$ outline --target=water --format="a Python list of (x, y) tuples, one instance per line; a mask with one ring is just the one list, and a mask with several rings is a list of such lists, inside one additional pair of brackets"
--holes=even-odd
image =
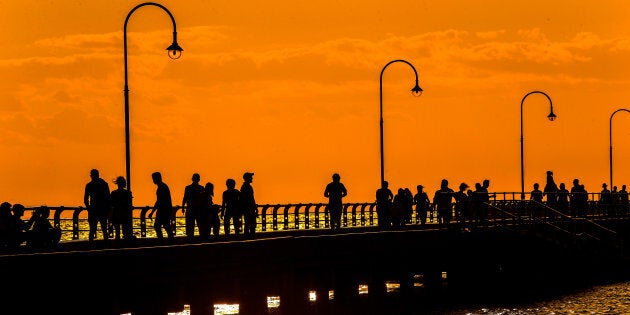
[(487, 305), (446, 307), (443, 311), (438, 311), (434, 314), (473, 315), (533, 315), (576, 314), (630, 314), (630, 282), (619, 282), (614, 283), (599, 285), (589, 288), (582, 289), (568, 294), (545, 298), (525, 303), (520, 303), (501, 305)]

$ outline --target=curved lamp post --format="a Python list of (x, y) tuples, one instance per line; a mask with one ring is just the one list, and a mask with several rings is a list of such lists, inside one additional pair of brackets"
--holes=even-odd
[(423, 91), (418, 84), (418, 75), (416, 70), (414, 66), (410, 63), (408, 61), (399, 59), (391, 61), (384, 66), (380, 74), (380, 167), (381, 185), (384, 181), (384, 152), (383, 129), (383, 105), (382, 107), (383, 99), (383, 74), (386, 68), (392, 63), (401, 62), (405, 63), (411, 67), (414, 72), (415, 76), (415, 86), (411, 89), (412, 95), (416, 96), (420, 96)]
[(551, 98), (545, 93), (541, 91), (533, 91), (528, 93), (522, 98), (520, 108), (520, 140), (521, 176), (521, 199), (525, 199), (524, 180), (524, 161), (523, 138), (523, 105), (525, 100), (529, 95), (536, 94), (541, 94), (545, 96), (548, 100), (550, 105), (550, 112), (547, 117), (550, 121), (554, 121), (557, 117), (553, 111), (553, 107)]
[(125, 132), (126, 154), (126, 166), (127, 188), (131, 191), (130, 159), (129, 112), (129, 98), (128, 79), (127, 46), (127, 24), (132, 14), (141, 7), (150, 5), (158, 7), (165, 11), (169, 16), (173, 25), (173, 41), (171, 45), (166, 48), (171, 59), (177, 59), (181, 56), (183, 49), (178, 45), (175, 19), (171, 13), (167, 8), (160, 4), (152, 2), (145, 2), (134, 7), (128, 14), (125, 20), (124, 25), (124, 84), (125, 114)]
[(618, 109), (611, 114), (609, 124), (609, 142), (610, 146), (609, 157), (610, 182), (610, 189), (614, 188), (613, 187), (613, 156), (612, 135), (612, 121), (614, 116), (617, 112), (624, 111), (630, 113), (630, 110), (623, 108), (622, 109)]

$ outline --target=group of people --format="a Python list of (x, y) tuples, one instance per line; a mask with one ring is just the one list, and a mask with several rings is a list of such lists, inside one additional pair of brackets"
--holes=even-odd
[(12, 204), (8, 202), (4, 202), (0, 204), (0, 247), (11, 250), (15, 250), (24, 244), (30, 248), (39, 250), (56, 249), (59, 247), (59, 242), (61, 238), (61, 231), (59, 227), (54, 227), (49, 221), (50, 211), (48, 207), (44, 206), (35, 209), (31, 217), (27, 220), (22, 219), (26, 208), (20, 203)]
[[(226, 189), (223, 193), (221, 206), (213, 202), (214, 192), (214, 184), (208, 181), (203, 187), (200, 183), (201, 177), (197, 172), (192, 175), (192, 183), (185, 187), (182, 202), (182, 211), (185, 217), (185, 229), (186, 237), (190, 240), (194, 240), (196, 229), (200, 240), (208, 240), (211, 235), (218, 235), (222, 219), (225, 235), (231, 234), (231, 224), (236, 235), (240, 234), (242, 227), (245, 235), (250, 236), (254, 235), (256, 230), (256, 218), (258, 214), (252, 183), (254, 173), (245, 172), (240, 190), (236, 188), (236, 180), (229, 178), (226, 182)], [(114, 239), (133, 239), (133, 194), (127, 189), (125, 177), (119, 176), (114, 181), (118, 188), (110, 192), (108, 183), (101, 178), (98, 170), (92, 169), (90, 173), (91, 180), (85, 185), (84, 202), (88, 212), (89, 241), (96, 239), (99, 226), (104, 240), (109, 240), (109, 225), (113, 226)], [(156, 200), (147, 217), (154, 220), (153, 226), (157, 238), (163, 239), (165, 234), (168, 239), (175, 239), (175, 209), (173, 205), (170, 188), (164, 181), (160, 172), (153, 172), (152, 177), (153, 182), (156, 186)]]
[(487, 178), (481, 183), (476, 183), (474, 192), (466, 183), (461, 183), (457, 192), (450, 188), (448, 180), (442, 178), (439, 189), (434, 194), (432, 203), (422, 184), (416, 186), (417, 191), (414, 196), (409, 188), (399, 188), (395, 196), (389, 188), (388, 181), (383, 181), (381, 186), (376, 192), (376, 209), (379, 227), (401, 227), (412, 222), (413, 211), (415, 207), (417, 217), (421, 225), (426, 224), (429, 212), (434, 208), (437, 214), (437, 220), (440, 225), (448, 225), (452, 222), (453, 210), (458, 221), (465, 224), (478, 223), (484, 221), (487, 211), (487, 206), (492, 194), (487, 193), (490, 182)]
[[(585, 187), (578, 179), (574, 179), (570, 190), (567, 189), (565, 183), (556, 184), (553, 175), (553, 171), (546, 171), (546, 183), (542, 191), (540, 185), (534, 182), (533, 189), (530, 193), (530, 200), (535, 201), (535, 205), (544, 205), (564, 214), (576, 217), (583, 217), (587, 214), (588, 206), (588, 192)], [(626, 185), (622, 185), (621, 191), (614, 185), (610, 191), (607, 184), (603, 182), (602, 189), (599, 194), (598, 207), (603, 212), (602, 214), (612, 217), (628, 213), (630, 209), (629, 194), (626, 189)]]

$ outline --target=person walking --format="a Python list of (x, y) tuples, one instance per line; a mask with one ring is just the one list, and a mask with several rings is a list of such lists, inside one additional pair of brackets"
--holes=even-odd
[(163, 228), (166, 232), (169, 240), (174, 240), (175, 233), (172, 222), (174, 212), (173, 209), (172, 200), (170, 190), (167, 184), (163, 182), (162, 176), (160, 172), (153, 172), (152, 177), (153, 183), (157, 186), (156, 191), (156, 201), (151, 211), (147, 216), (151, 219), (155, 213), (154, 229), (157, 237), (161, 240), (163, 239)]
[(84, 205), (86, 206), (88, 213), (89, 235), (89, 241), (92, 241), (96, 238), (98, 225), (100, 224), (102, 234), (104, 240), (108, 240), (109, 236), (108, 229), (108, 220), (111, 210), (111, 201), (110, 188), (106, 181), (101, 178), (98, 170), (93, 168), (90, 172), (90, 176), (91, 180), (85, 185), (84, 196)]
[(394, 195), (390, 189), (387, 181), (383, 181), (381, 184), (381, 188), (377, 189), (376, 194), (376, 210), (377, 214), (378, 226), (382, 228), (389, 228), (391, 225), (391, 215), (393, 204)]
[(332, 175), (332, 181), (326, 187), (324, 193), (324, 197), (328, 198), (329, 201), (327, 206), (330, 216), (330, 228), (333, 230), (341, 228), (341, 217), (343, 206), (342, 198), (346, 196), (347, 192), (346, 188), (343, 183), (340, 182), (340, 175), (336, 173)]

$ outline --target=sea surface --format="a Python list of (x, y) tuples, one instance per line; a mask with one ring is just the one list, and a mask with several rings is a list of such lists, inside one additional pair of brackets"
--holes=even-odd
[[(438, 304), (426, 308), (416, 309), (402, 309), (394, 307), (390, 310), (383, 311), (381, 315), (396, 315), (400, 314), (413, 315), (419, 315), (423, 314), (432, 315), (540, 315), (589, 314), (597, 315), (602, 314), (619, 315), (630, 314), (630, 281), (614, 282), (576, 289), (571, 292), (558, 293), (557, 295), (534, 298), (525, 298), (528, 302), (520, 302), (505, 304), (500, 303), (482, 304), (470, 303), (462, 304), (457, 302)], [(219, 304), (214, 306), (214, 315), (238, 314), (238, 304)], [(274, 308), (279, 305), (270, 300), (268, 314), (275, 314)], [(342, 313), (335, 312), (335, 314), (361, 315), (367, 313), (359, 311), (351, 311)], [(176, 315), (190, 314), (189, 308), (185, 306), (183, 311), (169, 314)]]

